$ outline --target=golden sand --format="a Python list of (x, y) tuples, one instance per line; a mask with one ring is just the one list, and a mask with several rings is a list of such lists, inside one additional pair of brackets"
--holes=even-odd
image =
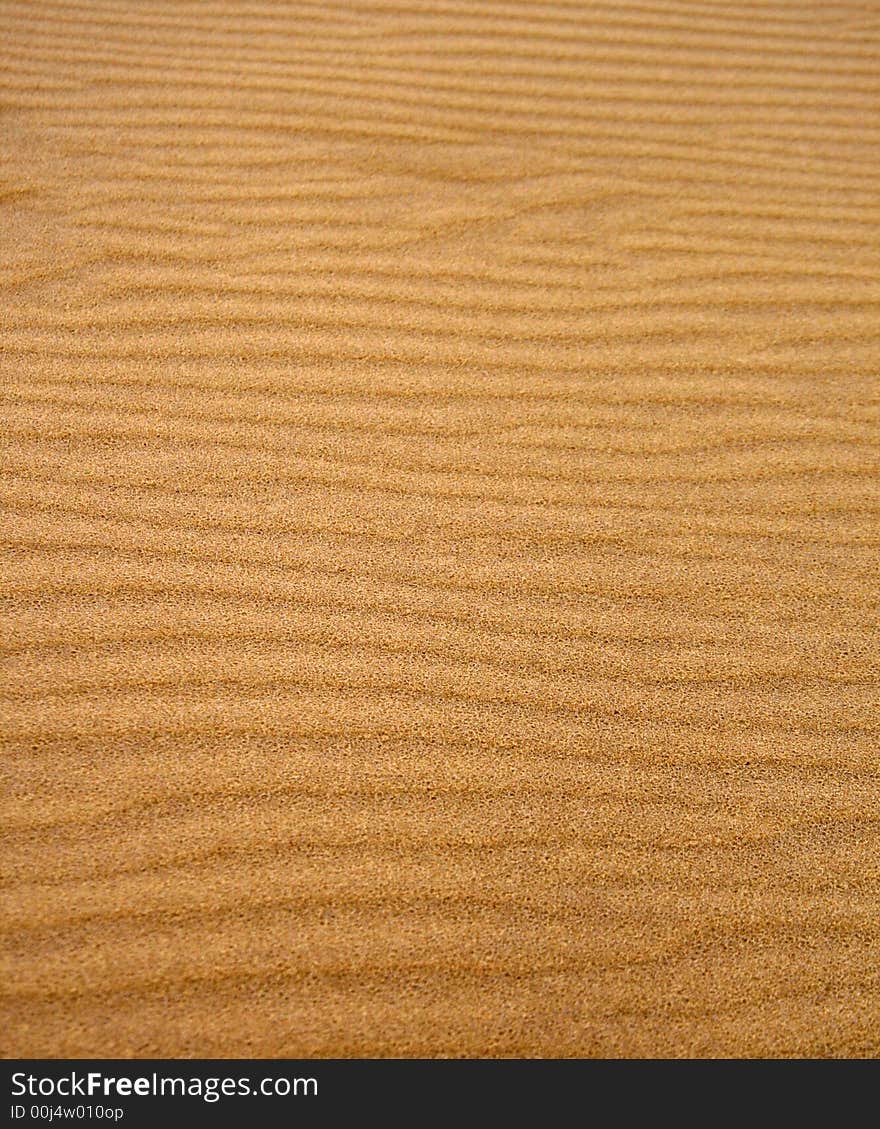
[(870, 2), (501, 2), (4, 2), (0, 16), (2, 161), (0, 274), (5, 496), (5, 1054), (35, 1056), (816, 1056), (880, 1054), (877, 519), (880, 226), (880, 9)]

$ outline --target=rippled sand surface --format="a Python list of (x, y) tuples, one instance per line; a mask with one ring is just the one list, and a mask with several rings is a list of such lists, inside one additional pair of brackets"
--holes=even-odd
[(880, 10), (875, 3), (609, 2), (5, 2), (0, 9), (0, 325), (4, 493), (5, 1054), (48, 1056), (860, 1056), (880, 1054), (877, 546), (880, 335)]

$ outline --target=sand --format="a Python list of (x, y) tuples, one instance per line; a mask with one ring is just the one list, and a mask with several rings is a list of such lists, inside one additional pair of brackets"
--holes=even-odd
[(563, 2), (154, 3), (6, 1), (0, 15), (4, 544), (4, 1054), (31, 1056), (869, 1056), (880, 1054), (877, 546), (880, 335), (880, 9), (864, 2)]

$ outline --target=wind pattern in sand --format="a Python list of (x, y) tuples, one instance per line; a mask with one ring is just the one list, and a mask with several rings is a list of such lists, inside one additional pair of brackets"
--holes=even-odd
[(878, 376), (880, 372), (880, 13), (876, 3), (731, 2), (151, 2), (4, 2), (0, 8), (0, 332), (4, 446), (5, 1054), (16, 1056), (873, 1056), (880, 1053), (878, 692)]

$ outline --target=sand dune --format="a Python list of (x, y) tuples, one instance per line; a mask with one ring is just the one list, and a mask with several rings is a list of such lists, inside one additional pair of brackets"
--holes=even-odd
[(5, 1054), (32, 1056), (872, 1056), (880, 1053), (877, 513), (880, 245), (880, 13), (873, 3), (558, 2), (156, 3), (8, 1), (0, 10), (2, 132), (0, 315), (4, 400)]

